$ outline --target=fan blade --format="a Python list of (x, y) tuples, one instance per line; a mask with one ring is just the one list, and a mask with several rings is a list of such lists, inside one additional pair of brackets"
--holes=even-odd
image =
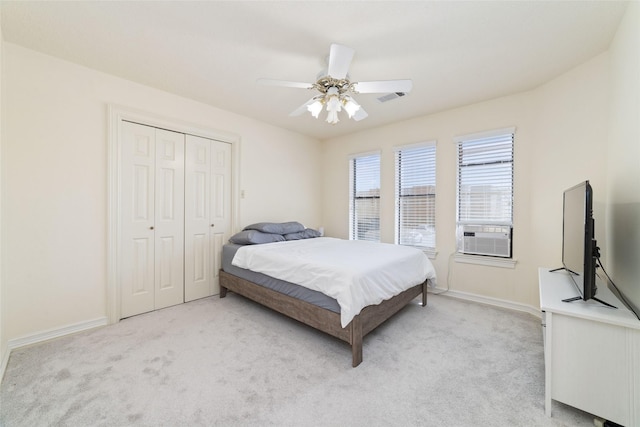
[(271, 79), (266, 79), (262, 78), (257, 80), (257, 83), (262, 85), (275, 86), (298, 88), (309, 89), (313, 88), (313, 84), (311, 83), (296, 82), (290, 81), (279, 80)]
[(358, 121), (365, 119), (367, 116), (368, 118), (368, 114), (361, 106), (355, 113), (353, 117), (353, 120)]
[(338, 79), (345, 79), (347, 75), (351, 61), (354, 55), (354, 49), (338, 44), (332, 44), (330, 48), (330, 52), (327, 72), (329, 76)]
[(353, 88), (356, 93), (389, 93), (402, 92), (407, 93), (411, 91), (412, 87), (412, 80), (390, 80), (386, 81), (379, 81), (359, 82), (353, 83)]
[(299, 116), (305, 113), (305, 112), (309, 112), (307, 107), (313, 103), (316, 99), (316, 97), (313, 97), (305, 103), (289, 114), (290, 117)]

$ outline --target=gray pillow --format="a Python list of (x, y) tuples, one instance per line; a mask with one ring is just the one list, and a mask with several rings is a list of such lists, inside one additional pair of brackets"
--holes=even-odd
[(265, 233), (255, 230), (246, 230), (235, 234), (228, 240), (232, 243), (240, 245), (262, 244), (267, 243), (271, 243), (276, 242), (285, 241), (285, 239), (282, 235), (278, 234)]
[(297, 222), (287, 222), (281, 223), (265, 222), (253, 224), (245, 227), (244, 230), (256, 230), (265, 233), (279, 234), (283, 235), (303, 231), (305, 228), (301, 223)]
[(284, 237), (287, 240), (296, 240), (312, 238), (320, 237), (321, 235), (319, 231), (312, 229), (305, 229), (305, 230), (298, 232), (285, 234)]

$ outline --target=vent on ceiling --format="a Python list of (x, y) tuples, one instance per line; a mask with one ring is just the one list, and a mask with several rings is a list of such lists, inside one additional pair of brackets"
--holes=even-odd
[(407, 93), (403, 92), (394, 92), (385, 95), (378, 98), (376, 99), (381, 103), (390, 101), (397, 98), (405, 96)]

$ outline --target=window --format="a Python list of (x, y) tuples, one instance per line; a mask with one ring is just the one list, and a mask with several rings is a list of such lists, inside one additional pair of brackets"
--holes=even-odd
[(513, 218), (513, 165), (514, 129), (496, 131), (456, 138), (458, 153), (457, 207), (457, 252), (467, 254), (511, 258)]
[(396, 181), (396, 243), (402, 245), (409, 245), (429, 249), (434, 252), (436, 239), (435, 228), (436, 178), (435, 170), (436, 166), (436, 149), (435, 142), (426, 143), (398, 148), (395, 153)]
[(350, 159), (350, 210), (349, 214), (350, 226), (350, 240), (367, 240), (380, 242), (380, 153), (374, 154), (358, 155)]

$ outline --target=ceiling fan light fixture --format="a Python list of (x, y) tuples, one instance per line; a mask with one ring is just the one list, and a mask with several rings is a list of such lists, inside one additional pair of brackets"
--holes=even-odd
[(337, 87), (332, 87), (327, 90), (325, 97), (325, 101), (327, 113), (327, 117), (326, 121), (331, 124), (335, 124), (339, 121), (338, 114), (342, 109), (341, 96)]
[(351, 97), (347, 95), (343, 98), (344, 108), (348, 115), (350, 119), (353, 118), (354, 114), (361, 108), (359, 104)]
[(330, 87), (324, 95), (317, 97), (308, 103), (306, 107), (313, 117), (317, 119), (323, 108), (326, 107), (327, 115), (326, 121), (331, 124), (336, 124), (339, 120), (338, 113), (345, 109), (350, 119), (361, 109), (360, 105), (350, 96), (340, 92), (339, 88)]
[(308, 111), (310, 112), (313, 117), (317, 119), (323, 107), (323, 103), (318, 99), (317, 98), (314, 102), (307, 106)]
[(331, 124), (335, 124), (340, 121), (339, 120), (338, 115), (338, 111), (334, 110), (328, 110), (327, 114), (327, 118), (326, 121)]
[(332, 112), (340, 112), (342, 108), (341, 105), (340, 99), (336, 96), (331, 96), (327, 98), (326, 107), (327, 111)]

